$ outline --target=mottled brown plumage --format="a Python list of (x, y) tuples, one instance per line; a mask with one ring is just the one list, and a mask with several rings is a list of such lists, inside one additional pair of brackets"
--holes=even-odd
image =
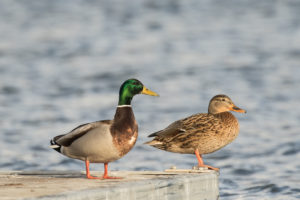
[[(199, 154), (200, 159), (202, 154), (206, 154), (214, 152), (220, 149), (233, 141), (238, 136), (239, 128), (238, 120), (228, 111), (245, 112), (245, 111), (235, 106), (229, 97), (225, 95), (217, 95), (211, 99), (208, 110), (208, 113), (200, 113), (174, 122), (164, 129), (148, 136), (151, 137), (155, 137), (153, 140), (145, 143), (156, 148), (171, 152), (189, 154)], [(199, 166), (205, 166), (212, 169), (217, 169), (212, 167), (204, 165), (201, 159), (199, 162)]]

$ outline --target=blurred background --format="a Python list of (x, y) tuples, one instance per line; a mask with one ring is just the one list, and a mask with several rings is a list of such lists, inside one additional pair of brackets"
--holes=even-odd
[[(173, 165), (179, 168), (190, 168), (198, 163), (194, 155), (183, 155), (166, 152), (143, 145), (149, 134), (165, 127), (172, 122), (198, 112), (206, 112), (210, 98), (219, 93), (227, 94), (238, 106), (247, 110), (247, 114), (234, 113), (240, 123), (240, 135), (234, 142), (218, 152), (204, 156), (204, 161), (208, 164), (221, 168), (220, 177), (220, 199), (300, 199), (300, 130), (299, 126), (300, 114), (298, 106), (300, 99), (300, 2), (296, 0), (225, 0), (193, 0), (189, 1), (169, 0), (112, 0), (108, 1), (84, 0), (45, 0), (33, 1), (1, 0), (0, 6), (0, 170), (84, 170), (84, 162), (64, 157), (49, 148), (49, 140), (56, 135), (63, 134), (81, 124), (113, 117), (118, 100), (118, 90), (123, 81), (133, 77), (139, 79), (150, 89), (160, 94), (160, 98), (141, 95), (135, 97), (132, 104), (139, 127), (139, 138), (134, 149), (122, 159), (110, 164), (110, 170), (163, 170)], [(103, 164), (91, 164), (91, 170), (103, 170)]]

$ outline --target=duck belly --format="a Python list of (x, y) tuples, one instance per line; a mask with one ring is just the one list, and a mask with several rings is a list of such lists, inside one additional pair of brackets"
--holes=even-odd
[(195, 150), (198, 149), (199, 153), (202, 154), (207, 154), (212, 153), (224, 147), (230, 143), (237, 137), (238, 133), (239, 132), (236, 132), (232, 133), (228, 133), (228, 137), (226, 137), (227, 133), (225, 134), (213, 136), (205, 137), (200, 138), (202, 139), (188, 140), (180, 143), (174, 142), (169, 142), (168, 144), (162, 145), (158, 148), (168, 151), (173, 152), (187, 154), (194, 154)]
[(70, 146), (66, 147), (62, 147), (62, 153), (68, 157), (85, 161), (88, 160), (93, 163), (106, 163), (114, 161), (122, 157), (120, 153), (113, 143), (113, 139), (110, 133), (110, 126), (107, 126), (96, 128), (90, 131), (84, 135), (73, 142)]
[(200, 154), (207, 154), (215, 152), (229, 144), (238, 136), (238, 132), (234, 132), (236, 133), (227, 134), (231, 136), (229, 137), (225, 137), (224, 135), (221, 137), (210, 137), (206, 138), (201, 141), (199, 141), (199, 143), (197, 146), (198, 150)]

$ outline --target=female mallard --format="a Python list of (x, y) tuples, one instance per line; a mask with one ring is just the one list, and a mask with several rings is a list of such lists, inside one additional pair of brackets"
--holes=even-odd
[(139, 94), (145, 94), (153, 96), (159, 96), (154, 91), (149, 90), (139, 81), (135, 79), (129, 79), (121, 85), (119, 93), (119, 101), (114, 118), (113, 120), (108, 120), (98, 121), (81, 125), (66, 134), (54, 137), (51, 141), (51, 148), (71, 158), (77, 159), (85, 161), (86, 167), (86, 178), (93, 179), (99, 178), (90, 175), (89, 168), (89, 163), (104, 163), (104, 172), (103, 179), (116, 178), (107, 176), (108, 170), (108, 163), (119, 159), (129, 152), (135, 144), (138, 134), (138, 127), (131, 106), (131, 101), (134, 95)]
[(156, 137), (151, 141), (145, 143), (159, 149), (177, 153), (190, 154), (195, 154), (198, 160), (198, 167), (206, 167), (210, 169), (217, 170), (219, 169), (204, 164), (202, 159), (201, 154), (206, 154), (214, 152), (220, 149), (233, 141), (238, 136), (239, 128), (238, 120), (228, 111), (232, 111), (246, 113), (246, 111), (237, 107), (227, 95), (215, 95), (210, 101), (208, 109), (208, 113), (202, 113), (196, 114), (181, 120), (175, 121), (166, 128), (162, 130), (149, 135), (149, 137)]

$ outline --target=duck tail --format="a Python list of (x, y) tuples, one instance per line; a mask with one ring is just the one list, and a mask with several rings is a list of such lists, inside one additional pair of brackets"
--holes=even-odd
[(153, 140), (143, 143), (146, 144), (157, 148), (163, 144), (161, 142), (154, 139), (155, 140)]
[(157, 133), (153, 133), (149, 135), (147, 136), (149, 137), (153, 137), (157, 136)]
[(152, 141), (148, 141), (142, 144), (144, 144), (151, 145), (151, 142), (154, 142)]
[(154, 137), (158, 136), (159, 133), (163, 131), (158, 131), (153, 133), (149, 135), (147, 136), (149, 137)]
[(60, 135), (58, 136), (57, 136), (50, 140), (50, 146), (49, 147), (55, 150), (60, 153), (61, 153), (61, 148), (62, 146), (60, 144), (56, 143), (57, 139), (58, 139), (64, 135)]

